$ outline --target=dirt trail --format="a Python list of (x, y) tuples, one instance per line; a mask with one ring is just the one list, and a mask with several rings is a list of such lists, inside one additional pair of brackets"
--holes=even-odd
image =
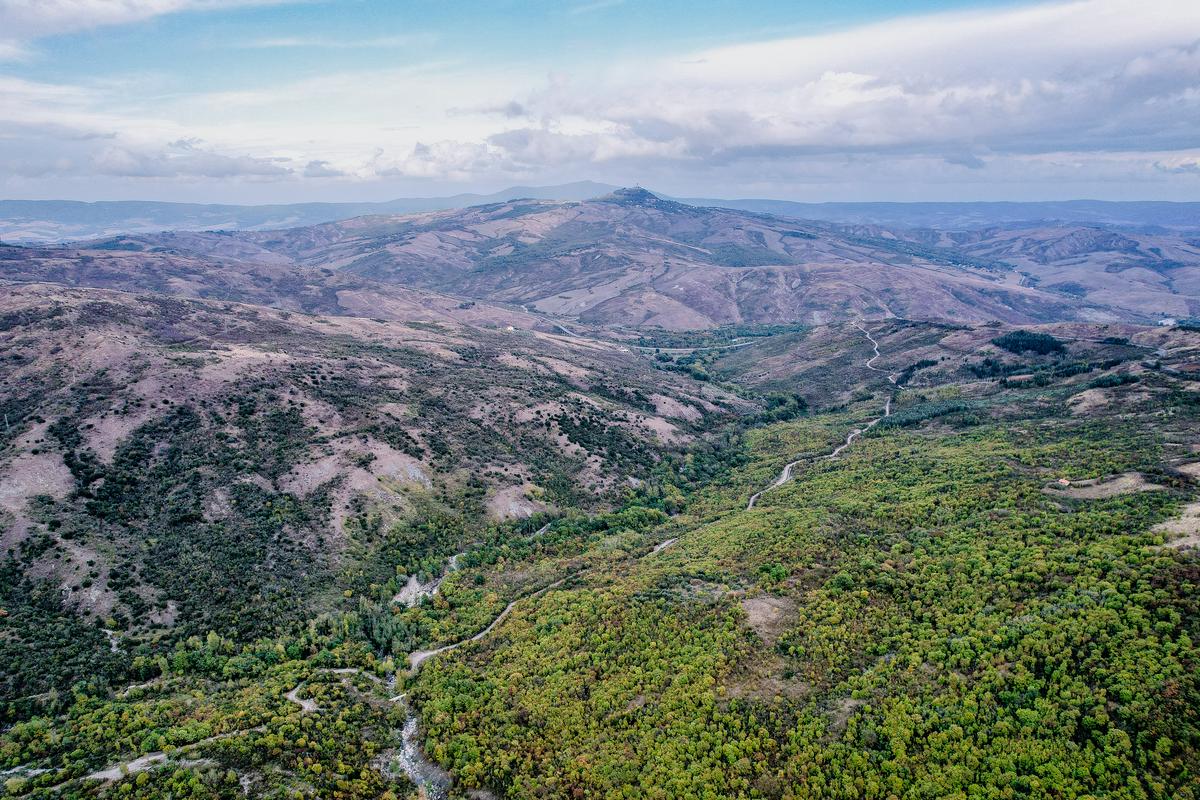
[(312, 713), (318, 711), (319, 707), (316, 701), (312, 699), (303, 699), (298, 697), (298, 694), (304, 685), (302, 682), (285, 695), (286, 699), (300, 706), (303, 713)]
[[(216, 735), (188, 744), (181, 746), (171, 753), (156, 751), (145, 754), (133, 760), (87, 774), (82, 780), (113, 781), (144, 771), (156, 765), (169, 762), (185, 766), (193, 766), (214, 763), (207, 759), (178, 759), (177, 757), (186, 752), (217, 741), (248, 733), (266, 731), (265, 726), (261, 725), (252, 728), (235, 730)], [(58, 788), (78, 779), (73, 779), (49, 788)]]
[(884, 374), (890, 383), (896, 386), (896, 378), (885, 370), (873, 366), (873, 362), (881, 356), (878, 343), (872, 336), (859, 322), (854, 322), (854, 327), (861, 331), (872, 344), (874, 352), (874, 355), (863, 364), (870, 370)]
[(435, 649), (413, 652), (408, 657), (410, 675), (415, 674), (426, 660), (432, 657), (458, 648), (470, 642), (477, 641), (485, 637), (493, 630), (506, 618), (516, 605), (524, 600), (537, 597), (563, 584), (568, 578), (562, 578), (536, 591), (517, 598), (510, 602), (490, 624), (482, 630), (472, 636)]
[[(848, 434), (844, 442), (823, 458), (834, 460), (859, 437), (879, 423), (883, 419), (890, 416), (892, 398), (890, 394), (886, 400), (882, 415), (869, 421), (865, 426), (851, 430)], [(752, 510), (763, 494), (788, 482), (791, 478), (795, 467), (813, 458), (812, 454), (805, 454), (785, 465), (778, 477), (768, 486), (752, 495), (749, 499), (746, 508)], [(867, 369), (884, 374), (890, 383), (897, 386), (896, 377), (874, 366), (872, 362), (880, 357), (878, 343), (865, 328), (855, 321), (854, 326), (860, 330), (873, 345), (874, 355), (865, 361), (864, 365)]]
[[(181, 746), (171, 753), (160, 751), (150, 752), (131, 760), (84, 775), (81, 779), (108, 782), (141, 772), (167, 762), (184, 766), (195, 766), (214, 762), (206, 759), (190, 760), (177, 758), (184, 753), (217, 741), (244, 734), (265, 731), (265, 726), (261, 725), (250, 728), (235, 730), (212, 736)], [(305, 684), (301, 683), (284, 695), (286, 699), (300, 707), (303, 714), (315, 712), (320, 709), (315, 700), (298, 698), (298, 694)], [(344, 670), (328, 670), (334, 673), (358, 672), (357, 668)], [(48, 788), (54, 789), (62, 787), (76, 779), (72, 779)]]

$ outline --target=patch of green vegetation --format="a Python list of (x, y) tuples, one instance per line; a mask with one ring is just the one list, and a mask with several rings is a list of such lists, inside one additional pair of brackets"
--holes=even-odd
[(926, 402), (898, 410), (888, 416), (881, 418), (870, 434), (878, 435), (888, 428), (916, 426), (928, 420), (946, 416), (969, 410), (971, 406), (967, 403), (957, 400), (943, 400), (939, 401)]
[(1127, 374), (1116, 374), (1104, 375), (1089, 382), (1088, 386), (1091, 388), (1108, 388), (1136, 383), (1140, 380), (1137, 375)]
[[(147, 680), (111, 697), (77, 694), (66, 716), (34, 718), (11, 726), (0, 738), (0, 762), (12, 770), (7, 793), (28, 798), (232, 798), (245, 796), (284, 797), (310, 794), (349, 800), (410, 796), (412, 785), (377, 767), (382, 753), (398, 745), (404, 709), (388, 699), (378, 675), (392, 668), (347, 641), (345, 628), (328, 621), (315, 624), (300, 638), (242, 646), (214, 635), (181, 643), (173, 652), (142, 665)], [(112, 782), (88, 777), (92, 771), (154, 753), (166, 753), (166, 763), (118, 773)], [(285, 695), (295, 690), (316, 706), (310, 713)]]
[[(752, 511), (728, 510), (717, 519), (685, 527), (673, 548), (652, 559), (603, 569), (512, 614), (502, 638), (448, 654), (413, 686), (432, 753), (468, 787), (485, 787), (506, 796), (549, 795), (812, 797), (824, 798), (986, 796), (1194, 797), (1200, 739), (1198, 572), (1191, 557), (1154, 547), (1160, 536), (1148, 531), (1180, 501), (1170, 492), (1144, 492), (1063, 506), (1041, 492), (1047, 475), (1090, 477), (1153, 467), (1161, 457), (1154, 433), (1115, 418), (1083, 421), (1060, 417), (1056, 403), (993, 406), (975, 426), (936, 434), (898, 425), (858, 444), (837, 461), (816, 460)], [(759, 596), (785, 610), (782, 620), (760, 617), (750, 600)], [(789, 425), (824, 439), (819, 418)], [(927, 419), (928, 404), (917, 404), (914, 416)]]
[[(9, 555), (0, 562), (0, 606), (5, 612), (0, 618), (0, 696), (0, 719), (24, 718), (36, 708), (57, 708), (60, 702), (69, 702), (70, 694), (66, 692), (75, 684), (83, 689), (106, 686), (128, 677), (127, 655), (112, 652), (101, 630), (82, 619), (71, 609), (64, 607), (60, 588), (51, 582), (28, 577), (17, 555)], [(51, 547), (50, 537), (44, 536), (24, 541), (19, 552), (26, 558), (44, 555)]]
[(1046, 354), (1058, 352), (1065, 350), (1063, 343), (1051, 335), (1023, 330), (1016, 330), (1005, 334), (992, 340), (992, 344), (1016, 354), (1027, 352)]
[(778, 253), (763, 247), (751, 247), (728, 243), (706, 246), (708, 251), (707, 260), (716, 265), (737, 268), (778, 265), (791, 263), (792, 257), (784, 253)]
[(742, 324), (724, 325), (705, 330), (695, 331), (640, 330), (636, 341), (639, 347), (676, 349), (700, 347), (717, 347), (734, 344), (743, 339), (764, 338), (790, 333), (802, 332), (812, 327), (799, 323), (789, 324)]

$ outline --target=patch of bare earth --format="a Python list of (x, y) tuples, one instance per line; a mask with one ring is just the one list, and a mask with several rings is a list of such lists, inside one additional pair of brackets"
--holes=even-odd
[(88, 447), (93, 450), (103, 462), (111, 462), (119, 443), (139, 427), (149, 421), (155, 416), (155, 412), (149, 409), (142, 409), (137, 412), (121, 415), (109, 413), (90, 418), (86, 421), (90, 427), (86, 427), (85, 436)]
[(634, 425), (634, 430), (640, 429), (665, 444), (676, 444), (685, 442), (690, 438), (682, 433), (675, 426), (666, 420), (659, 417), (638, 415), (633, 415)]
[(766, 645), (773, 647), (781, 634), (786, 631), (795, 617), (796, 603), (789, 598), (767, 595), (759, 595), (742, 599), (740, 604), (750, 628), (756, 632)]
[(531, 495), (536, 491), (536, 487), (527, 483), (500, 488), (488, 499), (487, 506), (489, 515), (498, 520), (517, 519), (524, 519), (547, 508), (545, 504), (532, 498)]
[(1183, 507), (1180, 515), (1158, 524), (1151, 530), (1164, 534), (1167, 539), (1165, 547), (1177, 549), (1200, 548), (1200, 502), (1194, 502)]
[(1192, 462), (1190, 463), (1182, 464), (1177, 466), (1177, 470), (1194, 480), (1200, 481), (1200, 462)]
[(702, 417), (701, 412), (692, 406), (681, 402), (674, 398), (659, 394), (654, 394), (649, 397), (654, 405), (656, 414), (670, 418), (681, 419), (691, 422), (699, 421)]
[(1102, 499), (1136, 492), (1165, 490), (1166, 487), (1149, 482), (1142, 473), (1130, 472), (1106, 479), (1095, 479), (1072, 481), (1067, 485), (1048, 487), (1043, 491), (1052, 496), (1074, 499)]
[(43, 494), (58, 498), (65, 496), (74, 486), (74, 478), (59, 453), (23, 453), (12, 460), (0, 476), (0, 507), (15, 520), (9, 535), (5, 537), (4, 546), (10, 546), (23, 537), (28, 529), (27, 503), (30, 498)]
[(864, 701), (852, 698), (845, 698), (836, 705), (830, 712), (830, 732), (839, 734), (844, 731), (850, 718), (853, 714), (855, 710), (864, 705)]
[(578, 381), (582, 381), (588, 379), (592, 373), (588, 370), (560, 359), (544, 356), (539, 359), (539, 361), (561, 376)]
[(1067, 402), (1073, 415), (1085, 415), (1105, 406), (1112, 402), (1108, 392), (1100, 388), (1092, 388), (1072, 396)]
[(408, 507), (408, 500), (399, 492), (403, 486), (430, 487), (431, 481), (422, 462), (371, 437), (345, 437), (329, 443), (329, 452), (297, 465), (278, 482), (283, 490), (304, 496), (337, 479), (341, 479), (332, 495), (332, 523), (335, 534), (340, 535), (346, 518), (350, 512), (352, 499), (363, 494), (373, 502), (390, 507)]
[(785, 659), (774, 650), (774, 644), (790, 626), (795, 617), (796, 603), (789, 598), (767, 595), (744, 597), (740, 603), (748, 625), (763, 642), (764, 646), (753, 658), (742, 664), (740, 670), (732, 676), (726, 687), (726, 696), (733, 698), (743, 697), (766, 698), (786, 697), (799, 698), (807, 695), (812, 688), (805, 682), (789, 675)]

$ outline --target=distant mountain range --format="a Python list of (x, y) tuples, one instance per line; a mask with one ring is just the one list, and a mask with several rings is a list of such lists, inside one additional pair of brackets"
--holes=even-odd
[[(279, 230), (139, 233), (62, 246), (0, 247), (0, 278), (240, 301), (320, 313), (392, 318), (416, 305), (433, 309), (420, 293), (487, 303), (512, 313), (537, 312), (590, 325), (687, 330), (734, 324), (823, 323), (860, 318), (938, 319), (959, 322), (1156, 321), (1200, 315), (1200, 243), (1178, 233), (1121, 231), (1086, 225), (1044, 224), (943, 231), (817, 221), (678, 202), (632, 187), (584, 201), (522, 199), (405, 215), (376, 215)], [(437, 301), (440, 313), (457, 304)]]
[[(198, 204), (145, 201), (84, 202), (57, 200), (0, 200), (0, 240), (12, 243), (43, 243), (172, 230), (268, 230), (308, 226), (368, 215), (390, 215), (463, 208), (523, 198), (565, 201), (588, 200), (611, 192), (617, 187), (586, 181), (552, 186), (516, 186), (490, 194), (469, 193), (443, 197), (402, 198), (383, 202), (256, 205)], [(1112, 202), (1085, 200), (1054, 202), (808, 203), (763, 199), (669, 198), (693, 206), (712, 206), (804, 219), (851, 224), (867, 224), (909, 228), (962, 229), (1042, 223), (1104, 225), (1148, 231), (1165, 230), (1200, 232), (1200, 204), (1146, 201)]]
[(685, 201), (693, 204), (712, 205), (784, 216), (852, 224), (873, 224), (911, 228), (962, 229), (1035, 223), (1087, 224), (1157, 230), (1200, 231), (1200, 202), (1124, 201), (1119, 202), (1088, 200), (1034, 202), (868, 202), (806, 203), (777, 200), (747, 199), (730, 200), (693, 198)]
[(467, 207), (525, 197), (558, 200), (582, 200), (611, 192), (615, 187), (587, 181), (544, 187), (515, 186), (492, 194), (468, 193), (445, 197), (405, 198), (381, 202), (341, 203), (307, 203), (272, 205), (197, 204), (149, 201), (113, 201), (85, 202), (61, 200), (0, 200), (0, 239), (9, 243), (69, 241), (128, 233), (145, 233), (172, 230), (266, 230), (305, 226), (369, 215), (390, 215)]

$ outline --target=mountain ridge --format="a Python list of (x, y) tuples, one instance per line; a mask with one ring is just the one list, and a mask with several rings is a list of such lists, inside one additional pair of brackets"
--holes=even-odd
[(899, 317), (977, 323), (995, 320), (1017, 324), (1073, 320), (1152, 322), (1200, 315), (1200, 244), (1181, 235), (1121, 233), (1098, 227), (985, 228), (973, 231), (915, 230), (797, 220), (761, 212), (687, 205), (640, 188), (625, 188), (582, 202), (531, 198), (409, 214), (378, 214), (302, 227), (265, 231), (169, 232), (126, 235), (62, 246), (5, 249), (0, 276), (14, 281), (65, 280), (73, 285), (171, 292), (189, 296), (228, 299), (320, 313), (348, 313), (342, 302), (353, 294), (358, 313), (386, 316), (405, 293), (430, 292), (502, 309), (537, 312), (590, 325), (685, 330), (744, 324), (822, 323), (847, 319)]
[[(11, 242), (59, 242), (125, 233), (221, 229), (256, 230), (313, 225), (367, 215), (405, 213), (460, 208), (519, 199), (594, 200), (620, 188), (591, 180), (546, 186), (514, 186), (491, 193), (464, 193), (450, 196), (402, 197), (381, 201), (238, 205), (234, 204), (143, 201), (0, 200), (0, 237)], [(688, 205), (719, 207), (805, 219), (852, 224), (877, 224), (913, 228), (980, 227), (1041, 222), (1094, 224), (1149, 229), (1200, 231), (1200, 203), (1168, 201), (1105, 201), (1084, 199), (1061, 201), (874, 202), (802, 202), (776, 199), (679, 197), (642, 190), (648, 194)]]

